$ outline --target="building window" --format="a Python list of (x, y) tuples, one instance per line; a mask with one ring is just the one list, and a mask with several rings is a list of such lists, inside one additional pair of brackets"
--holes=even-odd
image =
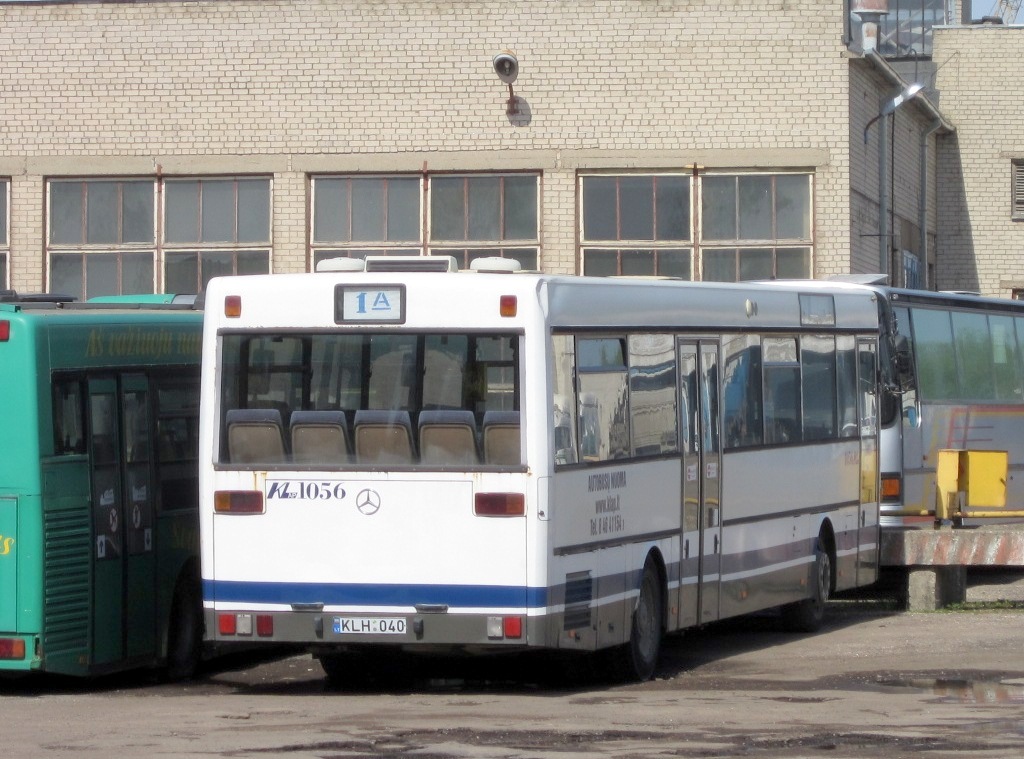
[(314, 268), (321, 260), (342, 256), (362, 258), (368, 255), (419, 255), (422, 251), (421, 181), (419, 176), (350, 177), (317, 177), (312, 180), (313, 217), (311, 238)]
[[(930, 57), (932, 52), (933, 27), (953, 24), (951, 5), (948, 0), (888, 0), (888, 12), (881, 16), (878, 32), (877, 47), (879, 53), (889, 58), (913, 58)], [(861, 39), (861, 22), (858, 15), (850, 12), (851, 0), (846, 0), (847, 12), (846, 16), (850, 25), (850, 37), (859, 49)], [(982, 4), (976, 1), (974, 17), (980, 16), (977, 10)], [(993, 5), (989, 2), (985, 7)]]
[(1013, 221), (1024, 221), (1024, 159), (1020, 160), (1014, 160), (1011, 165), (1011, 216)]
[(700, 231), (702, 278), (707, 281), (734, 281), (781, 278), (811, 278), (812, 272), (811, 176), (806, 174), (753, 175), (713, 175), (700, 177), (702, 217)]
[(455, 257), (461, 266), (468, 267), (473, 259), (495, 256), (516, 259), (524, 269), (537, 269), (539, 244), (538, 207), (538, 176), (530, 174), (502, 175), (430, 176), (429, 181), (430, 213), (430, 253), (434, 255), (450, 255)]
[(271, 184), (269, 178), (166, 179), (164, 186), (165, 197), (163, 254), (165, 265), (164, 291), (189, 293), (201, 291), (213, 276), (270, 273), (271, 219)]
[(538, 269), (539, 241), (538, 208), (539, 174), (476, 174), (472, 175), (427, 175), (425, 183), (419, 175), (363, 176), (325, 176), (312, 178), (313, 217), (311, 227), (311, 247), (314, 268), (323, 259), (342, 256), (362, 258), (368, 255), (453, 255), (464, 269), (476, 258), (497, 256), (516, 259), (526, 269)]
[(0, 178), (0, 289), (6, 289), (10, 287), (9, 278), (9, 234), (8, 230), (9, 206), (9, 180)]
[[(52, 180), (48, 183), (48, 223), (47, 254), (50, 291), (82, 298), (122, 294), (153, 293), (160, 285), (156, 262), (163, 262), (162, 292), (198, 293), (213, 276), (270, 272), (270, 180), (266, 178), (211, 179), (144, 179)], [(164, 199), (162, 240), (156, 238), (157, 190)]]
[(49, 289), (54, 292), (85, 298), (103, 295), (145, 293), (154, 292), (154, 180), (54, 180), (49, 183), (48, 245)]
[(675, 174), (634, 175), (595, 175), (580, 176), (582, 274), (598, 276), (621, 275), (657, 275), (692, 279), (692, 242), (690, 176)]

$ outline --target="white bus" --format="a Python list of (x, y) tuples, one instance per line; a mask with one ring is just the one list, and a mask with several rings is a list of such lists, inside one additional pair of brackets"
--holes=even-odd
[(883, 383), (888, 391), (882, 393), (881, 418), (882, 525), (933, 525), (936, 505), (936, 465), (940, 449), (1005, 451), (1008, 455), (1007, 503), (1018, 508), (1024, 503), (1024, 302), (960, 294), (877, 287), (883, 312), (887, 361), (883, 362)]
[(306, 644), (333, 681), (356, 675), (368, 652), (561, 650), (568, 653), (605, 650), (616, 677), (645, 679), (653, 675), (664, 633), (777, 606), (792, 629), (815, 630), (831, 592), (874, 582), (878, 569), (877, 294), (863, 289), (801, 291), (776, 287), (554, 276), (526, 273), (401, 271), (408, 266), (438, 264), (437, 259), (366, 259), (366, 271), (222, 278), (211, 281), (206, 298), (201, 417), (201, 552), (206, 631), (211, 640)]

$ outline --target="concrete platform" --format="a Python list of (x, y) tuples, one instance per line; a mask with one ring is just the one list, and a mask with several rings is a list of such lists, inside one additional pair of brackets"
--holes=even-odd
[(880, 561), (882, 567), (903, 567), (908, 569), (906, 595), (907, 609), (914, 611), (933, 610), (966, 600), (968, 567), (1024, 568), (1024, 524), (1015, 523), (952, 528), (946, 527), (934, 529), (883, 527), (881, 532)]

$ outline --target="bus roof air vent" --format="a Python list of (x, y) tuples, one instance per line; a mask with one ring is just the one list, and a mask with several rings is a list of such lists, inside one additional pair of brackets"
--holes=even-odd
[(455, 258), (451, 256), (367, 256), (365, 260), (365, 271), (370, 272), (458, 272), (458, 265)]
[(499, 273), (508, 273), (521, 271), (522, 267), (519, 261), (513, 259), (498, 257), (485, 257), (476, 259), (470, 262), (470, 270), (476, 272)]
[(321, 260), (315, 267), (316, 272), (341, 272), (364, 271), (364, 261), (358, 258), (338, 257)]

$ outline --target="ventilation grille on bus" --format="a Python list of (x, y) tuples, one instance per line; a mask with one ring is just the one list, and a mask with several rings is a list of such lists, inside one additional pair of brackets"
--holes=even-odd
[(365, 261), (365, 272), (458, 272), (458, 265), (454, 257), (450, 256), (366, 256)]
[(89, 629), (90, 565), (92, 554), (90, 514), (87, 509), (78, 508), (73, 510), (45, 510), (44, 515), (45, 548), (44, 581), (44, 632), (43, 649), (48, 657), (72, 654), (87, 654)]
[(577, 629), (591, 626), (592, 622), (591, 604), (593, 596), (593, 581), (589, 571), (570, 574), (566, 576), (565, 605), (563, 624), (563, 630)]

